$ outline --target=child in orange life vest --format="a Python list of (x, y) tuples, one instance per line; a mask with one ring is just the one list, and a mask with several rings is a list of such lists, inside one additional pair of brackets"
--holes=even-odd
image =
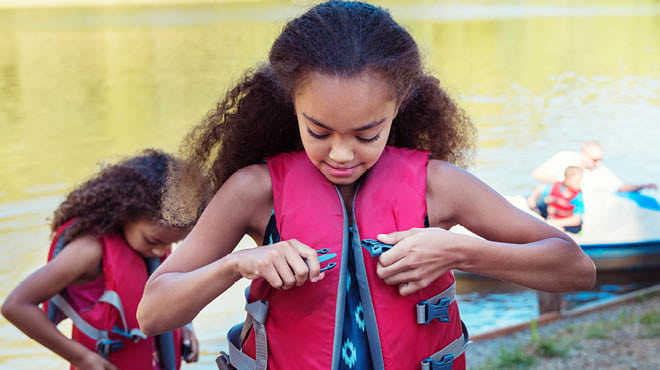
[(581, 189), (581, 184), (583, 172), (582, 168), (575, 166), (569, 166), (565, 169), (564, 176), (564, 180), (556, 182), (551, 185), (539, 185), (528, 198), (528, 203), (530, 207), (540, 213), (546, 220), (551, 225), (568, 232), (577, 233), (581, 230), (583, 220), (582, 216), (584, 212), (584, 204)]
[[(152, 370), (160, 368), (157, 341), (138, 332), (135, 311), (148, 276), (144, 258), (162, 258), (169, 253), (172, 243), (179, 241), (186, 236), (196, 218), (167, 220), (161, 215), (161, 198), (168, 174), (173, 178), (176, 172), (183, 168), (180, 160), (158, 150), (146, 150), (141, 154), (104, 168), (97, 174), (71, 192), (55, 211), (51, 226), (54, 236), (48, 263), (28, 277), (13, 290), (2, 306), (3, 315), (26, 334), (67, 360), (75, 369), (123, 369)], [(51, 313), (55, 306), (74, 321), (72, 340), (65, 337), (37, 305), (47, 301)], [(184, 360), (191, 362), (198, 361), (198, 343), (191, 326), (174, 333), (176, 352), (180, 354), (182, 345), (189, 347), (190, 352)], [(93, 328), (87, 328), (73, 317), (78, 316)]]
[[(474, 127), (433, 76), (424, 69), (418, 48), (412, 36), (382, 8), (357, 1), (328, 1), (313, 7), (288, 23), (274, 42), (267, 61), (249, 73), (223, 97), (206, 119), (191, 132), (184, 144), (193, 166), (208, 171), (215, 195), (188, 237), (150, 278), (138, 310), (138, 321), (146, 334), (155, 334), (181, 325), (195, 317), (202, 309), (241, 278), (252, 279), (248, 302), (262, 308), (268, 300), (267, 316), (251, 313), (258, 334), (266, 332), (267, 343), (255, 339), (255, 330), (250, 330), (241, 356), (257, 357), (256, 368), (281, 369), (370, 368), (415, 369), (432, 354), (448, 349), (430, 361), (465, 368), (464, 339), (456, 302), (452, 298), (454, 268), (546, 291), (566, 291), (590, 288), (595, 280), (594, 265), (569, 236), (517, 209), (482, 182), (455, 164), (465, 165), (472, 149)], [(415, 319), (415, 303), (444, 293), (449, 321)], [(362, 245), (361, 239), (376, 239), (393, 247), (376, 257)], [(337, 255), (333, 269), (322, 272), (329, 261), (319, 262), (318, 252), (327, 248)], [(260, 246), (233, 251), (244, 234), (248, 235)], [(448, 232), (458, 223), (484, 238)]]

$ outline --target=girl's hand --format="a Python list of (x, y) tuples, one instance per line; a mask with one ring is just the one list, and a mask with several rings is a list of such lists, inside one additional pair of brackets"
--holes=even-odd
[(118, 368), (98, 354), (88, 349), (86, 349), (85, 353), (81, 356), (79, 361), (72, 363), (73, 367), (78, 370), (118, 370)]
[(271, 245), (238, 251), (231, 254), (235, 259), (234, 266), (236, 273), (248, 279), (264, 278), (273, 288), (286, 290), (296, 286), (302, 286), (308, 278), (313, 283), (324, 278), (324, 273), (320, 272), (320, 266), (316, 250), (294, 239), (292, 239)]
[(182, 327), (182, 342), (183, 346), (189, 348), (190, 351), (184, 359), (188, 363), (197, 362), (199, 354), (199, 343), (193, 328), (191, 324)]
[(456, 265), (459, 258), (458, 253), (452, 252), (454, 246), (459, 246), (464, 239), (469, 237), (449, 232), (440, 228), (414, 228), (404, 231), (377, 235), (378, 241), (393, 245), (391, 249), (383, 253), (379, 258), (377, 273), (388, 285), (399, 285), (399, 293), (403, 296), (413, 293), (430, 285), (433, 281)]

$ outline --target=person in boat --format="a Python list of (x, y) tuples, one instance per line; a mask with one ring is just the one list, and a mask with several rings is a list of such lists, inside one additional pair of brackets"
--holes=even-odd
[[(145, 336), (137, 327), (136, 312), (148, 275), (145, 259), (160, 261), (168, 254), (173, 243), (181, 240), (189, 231), (196, 218), (167, 220), (161, 215), (161, 194), (165, 187), (168, 173), (173, 180), (177, 167), (184, 171), (180, 160), (158, 150), (146, 150), (139, 154), (106, 167), (71, 192), (55, 211), (51, 226), (54, 235), (49, 253), (48, 263), (30, 275), (13, 290), (2, 305), (2, 314), (19, 329), (69, 362), (75, 369), (130, 369), (143, 370), (166, 369), (163, 358), (170, 358), (169, 369), (179, 368), (182, 346), (190, 350), (185, 359), (190, 363), (198, 360), (198, 341), (190, 325), (173, 333), (173, 346), (164, 349), (155, 338)], [(67, 338), (55, 326), (65, 315), (73, 320), (72, 339)], [(44, 301), (43, 311), (38, 305)], [(190, 205), (202, 203), (190, 201)], [(194, 178), (186, 175), (190, 182)]]
[[(418, 46), (407, 30), (394, 21), (386, 10), (360, 1), (329, 1), (317, 5), (288, 23), (272, 45), (267, 62), (251, 71), (225, 95), (200, 125), (193, 129), (183, 144), (190, 163), (208, 171), (215, 194), (190, 234), (150, 278), (138, 310), (138, 321), (145, 334), (157, 334), (186, 323), (241, 278), (253, 280), (247, 295), (248, 318), (229, 332), (229, 355), (223, 354), (217, 362), (220, 368), (293, 369), (371, 369), (465, 368), (464, 348), (468, 341), (455, 299), (454, 268), (546, 291), (571, 291), (591, 288), (595, 280), (595, 266), (569, 236), (518, 209), (461, 167), (471, 155), (475, 130), (467, 117), (422, 65)], [(446, 230), (459, 223), (484, 238), (456, 234)], [(245, 233), (260, 246), (233, 250)]]
[(569, 166), (575, 166), (583, 168), (584, 172), (582, 182), (582, 190), (586, 192), (598, 191), (611, 192), (635, 192), (645, 189), (657, 189), (656, 183), (636, 184), (626, 184), (608, 168), (602, 164), (604, 152), (603, 148), (600, 143), (594, 140), (584, 141), (580, 152), (564, 151), (559, 152), (554, 155), (532, 171), (532, 176), (539, 182), (551, 184), (564, 179), (564, 170)]
[(583, 171), (582, 167), (570, 166), (565, 169), (564, 181), (558, 181), (551, 185), (540, 185), (532, 192), (528, 198), (528, 204), (530, 208), (537, 212), (550, 224), (566, 232), (577, 233), (581, 231), (582, 223), (582, 219), (584, 212), (584, 203), (581, 190), (581, 184)]

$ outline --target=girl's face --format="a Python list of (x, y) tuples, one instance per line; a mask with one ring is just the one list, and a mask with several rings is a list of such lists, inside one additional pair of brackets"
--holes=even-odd
[(173, 243), (182, 240), (187, 234), (189, 230), (165, 227), (156, 221), (145, 218), (140, 218), (129, 222), (124, 225), (123, 230), (124, 236), (129, 245), (141, 255), (144, 257), (162, 257), (171, 247)]
[(354, 184), (363, 174), (377, 162), (385, 147), (392, 124), (398, 110), (398, 105), (387, 82), (377, 74), (365, 72), (356, 77), (348, 78), (327, 75), (312, 71), (302, 81), (301, 85), (295, 92), (294, 101), (301, 139), (307, 155), (312, 162), (328, 180), (338, 185)]

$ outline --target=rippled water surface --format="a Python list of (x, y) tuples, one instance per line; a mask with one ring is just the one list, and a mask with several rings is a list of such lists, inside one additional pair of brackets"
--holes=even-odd
[[(43, 263), (49, 242), (47, 220), (65, 192), (96, 170), (98, 162), (115, 160), (149, 145), (174, 151), (183, 134), (209, 110), (218, 96), (249, 67), (265, 58), (267, 50), (287, 17), (300, 13), (301, 6), (283, 1), (245, 4), (111, 8), (0, 9), (0, 250), (3, 256), (0, 266), (0, 302), (24, 277)], [(660, 8), (654, 1), (621, 1), (531, 2), (526, 6), (501, 5), (491, 1), (444, 3), (386, 3), (396, 18), (408, 27), (421, 46), (429, 67), (463, 106), (479, 128), (478, 154), (472, 171), (503, 194), (523, 194), (535, 186), (528, 173), (556, 150), (575, 150), (584, 139), (599, 139), (606, 149), (606, 163), (628, 182), (660, 182), (660, 56)], [(535, 293), (508, 285), (467, 279), (459, 281), (460, 306), (468, 325), (476, 333), (533, 317), (537, 308)], [(242, 282), (203, 311), (196, 322), (203, 349), (201, 363), (187, 368), (205, 368), (212, 364), (215, 351), (224, 346), (225, 330), (242, 317)], [(63, 368), (65, 364), (0, 318), (0, 368)], [(630, 284), (616, 280), (573, 299), (586, 301), (626, 290)]]

